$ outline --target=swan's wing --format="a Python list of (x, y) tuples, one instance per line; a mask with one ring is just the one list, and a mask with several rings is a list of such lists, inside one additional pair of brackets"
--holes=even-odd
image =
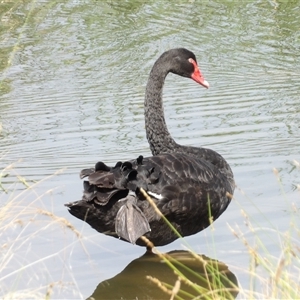
[(88, 168), (90, 169), (85, 169), (81, 170), (80, 174), (80, 178), (82, 179), (90, 175), (95, 172), (95, 169), (93, 168)]
[(147, 183), (146, 191), (151, 194), (156, 195), (156, 202), (158, 207), (165, 216), (178, 220), (183, 219), (194, 214), (207, 218), (208, 214), (214, 215), (216, 219), (224, 210), (228, 205), (231, 199), (227, 196), (227, 192), (231, 193), (231, 188), (230, 184), (223, 175), (212, 165), (201, 159), (196, 159), (184, 154), (174, 153), (172, 154), (165, 154), (147, 158), (143, 160), (142, 165), (135, 166), (138, 170), (143, 168), (148, 169), (148, 173), (143, 170), (138, 173), (137, 178), (137, 185)]

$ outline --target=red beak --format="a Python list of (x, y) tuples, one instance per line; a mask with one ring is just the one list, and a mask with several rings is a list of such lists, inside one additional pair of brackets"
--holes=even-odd
[(190, 58), (189, 60), (194, 66), (194, 71), (191, 76), (192, 79), (196, 82), (200, 84), (206, 88), (209, 88), (209, 84), (204, 78), (197, 64), (194, 60)]

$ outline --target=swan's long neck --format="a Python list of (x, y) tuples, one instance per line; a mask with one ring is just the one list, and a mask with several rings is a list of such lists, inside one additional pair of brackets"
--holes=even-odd
[(162, 92), (165, 79), (171, 68), (169, 62), (165, 59), (163, 54), (155, 63), (151, 71), (146, 88), (145, 103), (145, 119), (146, 133), (150, 148), (153, 155), (176, 152), (185, 154), (196, 158), (200, 158), (214, 165), (228, 180), (231, 187), (231, 192), (233, 192), (235, 185), (231, 168), (224, 158), (216, 152), (208, 148), (185, 146), (177, 144), (171, 136), (169, 132), (165, 121), (162, 97)]
[(176, 144), (169, 132), (165, 121), (162, 97), (162, 92), (165, 79), (169, 71), (168, 64), (164, 64), (158, 60), (154, 65), (151, 71), (146, 88), (145, 103), (145, 119), (146, 133), (152, 154), (156, 155), (160, 153), (173, 152)]

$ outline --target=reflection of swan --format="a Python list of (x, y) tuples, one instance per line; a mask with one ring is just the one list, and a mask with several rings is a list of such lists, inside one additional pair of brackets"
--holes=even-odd
[[(170, 267), (164, 263), (162, 263), (162, 259), (157, 255), (152, 253), (147, 252), (141, 257), (134, 260), (120, 273), (114, 277), (104, 281), (99, 284), (92, 295), (88, 299), (93, 299), (97, 300), (102, 299), (170, 299), (170, 295), (166, 294), (145, 276), (150, 276), (156, 278), (160, 281), (169, 285), (171, 290), (178, 278)], [(204, 296), (206, 291), (211, 294), (208, 298), (219, 298), (217, 293), (212, 297), (212, 292), (219, 290), (224, 299), (228, 299), (235, 298), (238, 293), (237, 287), (238, 285), (236, 276), (232, 273), (224, 263), (209, 258), (203, 255), (199, 255), (199, 260), (190, 253), (186, 251), (172, 251), (167, 254), (170, 260), (175, 264), (179, 271), (183, 273), (190, 281), (198, 285), (203, 291), (202, 296)], [(200, 295), (192, 288), (181, 280), (181, 290), (193, 295), (191, 298), (181, 292), (177, 294), (184, 299), (191, 299)], [(206, 271), (209, 275), (210, 268), (217, 270), (214, 277), (210, 275), (206, 277)], [(182, 264), (192, 270), (192, 272), (188, 271), (183, 267), (179, 265)], [(200, 261), (201, 259), (205, 262)]]
[(169, 72), (192, 79), (208, 88), (208, 84), (204, 79), (198, 67), (195, 55), (191, 51), (180, 49), (173, 49), (163, 53), (155, 63), (150, 73), (146, 89), (145, 104), (145, 112), (146, 132), (151, 151), (154, 156), (143, 159), (141, 156), (137, 159), (122, 163), (118, 163), (113, 167), (108, 167), (102, 162), (98, 162), (94, 168), (86, 169), (81, 172), (81, 177), (89, 177), (84, 183), (84, 192), (82, 200), (66, 204), (71, 214), (88, 223), (99, 232), (126, 240), (139, 245), (145, 245), (139, 238), (144, 235), (156, 246), (166, 245), (179, 237), (154, 210), (139, 191), (142, 186), (152, 198), (161, 212), (170, 222), (182, 236), (192, 235), (207, 227), (223, 213), (229, 204), (231, 199), (228, 193), (232, 194), (234, 190), (234, 181), (231, 169), (225, 159), (219, 154), (211, 149), (179, 145), (172, 139), (165, 122), (162, 100), (162, 91), (165, 78)]

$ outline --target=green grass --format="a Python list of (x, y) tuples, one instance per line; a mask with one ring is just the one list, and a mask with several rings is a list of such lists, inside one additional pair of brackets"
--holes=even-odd
[[(203, 262), (206, 276), (200, 275), (201, 281), (206, 280), (206, 288), (198, 284), (189, 281), (188, 277), (179, 272), (174, 261), (158, 251), (154, 247), (154, 251), (165, 261), (178, 277), (178, 280), (174, 287), (167, 285), (155, 278), (149, 277), (163, 292), (169, 294), (171, 298), (182, 299), (178, 295), (185, 292), (181, 285), (182, 282), (188, 282), (188, 286), (193, 286), (194, 291), (191, 295), (183, 297), (183, 299), (230, 299), (234, 297), (234, 292), (238, 289), (240, 298), (245, 299), (300, 299), (300, 287), (299, 283), (300, 275), (300, 245), (299, 241), (300, 233), (299, 223), (296, 221), (300, 219), (299, 210), (296, 204), (290, 203), (288, 197), (285, 192), (278, 171), (274, 168), (274, 173), (277, 179), (281, 192), (283, 200), (286, 204), (287, 210), (290, 217), (290, 222), (287, 230), (283, 231), (278, 231), (276, 224), (274, 224), (270, 217), (265, 216), (260, 211), (260, 218), (268, 223), (269, 227), (265, 228), (260, 225), (259, 221), (254, 220), (245, 212), (241, 205), (241, 213), (244, 218), (244, 223), (248, 229), (246, 234), (239, 226), (228, 225), (229, 229), (232, 233), (243, 245), (248, 255), (249, 265), (247, 270), (241, 270), (249, 276), (249, 287), (238, 286), (233, 283), (228, 288), (228, 283), (225, 276), (220, 271), (218, 264), (207, 264), (207, 262)], [(278, 244), (279, 251), (272, 251), (266, 245), (270, 240), (274, 243)], [(200, 260), (202, 259), (187, 245), (183, 238), (183, 242), (192, 254)], [(300, 162), (294, 161), (294, 166), (300, 170)], [(260, 232), (265, 232), (268, 240), (261, 237)], [(151, 198), (147, 198), (150, 203), (158, 210)], [(296, 187), (300, 192), (300, 185), (297, 183)], [(238, 201), (234, 197), (232, 201)], [(149, 240), (147, 245), (151, 246)], [(174, 231), (176, 230), (171, 226)]]
[[(51, 271), (51, 265), (54, 259), (58, 261), (58, 265), (64, 266), (64, 259), (67, 259), (74, 244), (82, 240), (81, 234), (65, 219), (55, 215), (44, 203), (54, 192), (53, 188), (42, 194), (36, 193), (36, 187), (52, 177), (57, 175), (60, 171), (38, 182), (29, 181), (17, 174), (15, 165), (10, 165), (0, 171), (0, 295), (1, 299), (51, 299), (58, 289), (57, 294), (61, 295), (72, 294), (84, 299), (78, 290), (76, 282), (72, 281), (72, 272), (66, 268), (61, 270), (69, 276), (62, 275), (61, 280), (54, 280)], [(183, 243), (193, 257), (204, 265), (202, 274), (197, 274), (187, 265), (155, 249), (155, 251), (175, 273), (178, 279), (173, 286), (165, 283), (153, 277), (147, 278), (155, 284), (172, 299), (231, 299), (238, 288), (240, 299), (300, 299), (300, 254), (300, 228), (297, 222), (300, 218), (297, 204), (291, 204), (285, 192), (278, 172), (274, 170), (278, 183), (290, 217), (289, 227), (284, 231), (278, 231), (271, 216), (259, 216), (270, 224), (265, 228), (243, 210), (243, 205), (239, 206), (247, 228), (247, 232), (240, 226), (229, 224), (228, 229), (232, 234), (243, 246), (247, 254), (249, 263), (247, 270), (242, 270), (236, 265), (236, 270), (246, 273), (249, 279), (249, 286), (236, 286), (227, 280), (228, 271), (223, 263), (197, 255), (189, 245), (183, 239)], [(47, 9), (58, 2), (50, 1), (46, 6), (39, 4), (35, 1), (4, 1), (0, 18), (4, 20), (7, 32), (12, 32), (19, 27), (16, 43), (2, 54), (0, 69), (3, 73), (3, 79), (0, 83), (0, 91), (5, 93), (10, 90), (10, 83), (5, 73), (13, 63), (15, 55), (22, 45), (23, 34), (26, 27), (37, 14), (42, 18), (47, 15)], [(278, 244), (280, 251), (271, 251), (267, 245), (269, 239)], [(22, 19), (18, 13), (18, 7), (27, 6), (27, 15)], [(38, 248), (39, 243), (50, 247), (44, 254)], [(54, 245), (58, 234), (60, 241), (66, 240), (63, 245)], [(263, 239), (260, 234), (261, 230), (266, 232), (267, 239)], [(300, 162), (294, 161), (295, 168), (299, 171), (300, 167)], [(28, 288), (23, 285), (24, 279), (28, 281)], [(214, 244), (214, 234), (212, 230), (212, 247)], [(4, 133), (0, 122), (0, 135)], [(234, 202), (239, 203), (239, 199), (232, 198)], [(300, 182), (296, 187), (300, 192)], [(190, 275), (195, 279), (190, 281)]]
[[(202, 267), (201, 272), (195, 272), (190, 264), (163, 253), (154, 248), (155, 253), (172, 269), (177, 279), (173, 286), (154, 277), (148, 276), (148, 280), (159, 287), (162, 293), (167, 294), (170, 299), (234, 299), (238, 291), (240, 299), (296, 299), (300, 298), (300, 289), (299, 282), (300, 274), (299, 211), (296, 205), (290, 202), (284, 191), (278, 171), (274, 170), (290, 220), (288, 225), (284, 231), (279, 231), (271, 216), (265, 216), (260, 212), (259, 218), (265, 221), (269, 226), (261, 226), (259, 221), (253, 219), (240, 206), (240, 212), (244, 219), (244, 224), (228, 224), (228, 229), (232, 234), (243, 246), (247, 255), (249, 263), (247, 269), (232, 265), (228, 268), (226, 264), (215, 259), (206, 258), (196, 254), (183, 238), (183, 246)], [(55, 188), (38, 195), (37, 187), (53, 177), (58, 175), (62, 170), (38, 182), (29, 181), (17, 174), (15, 165), (10, 165), (0, 172), (0, 238), (2, 242), (0, 256), (0, 274), (1, 298), (8, 299), (30, 298), (35, 299), (49, 299), (54, 295), (63, 295), (70, 293), (80, 295), (76, 282), (69, 279), (73, 276), (71, 270), (64, 269), (64, 259), (68, 258), (70, 251), (78, 241), (83, 245), (81, 234), (66, 219), (56, 216), (45, 204), (55, 191)], [(57, 259), (63, 273), (67, 273), (69, 277), (62, 274), (61, 280), (57, 280), (52, 276), (51, 266), (53, 259)], [(243, 272), (250, 280), (247, 286), (239, 285), (230, 277), (230, 271), (238, 274)], [(33, 284), (25, 288), (22, 281), (36, 272), (42, 277), (41, 284), (37, 285)], [(51, 249), (44, 253), (38, 248), (31, 246), (44, 239), (44, 244)], [(277, 243), (279, 251), (275, 251), (267, 246), (270, 241), (272, 245)], [(212, 247), (214, 249), (214, 229), (211, 225)], [(52, 246), (57, 240), (66, 242), (56, 247)], [(299, 162), (294, 162), (295, 167), (299, 170)], [(300, 187), (296, 184), (296, 188), (300, 191)], [(238, 199), (232, 198), (238, 204)], [(261, 232), (265, 233), (262, 239)]]
[[(190, 259), (186, 261), (161, 252), (154, 248), (154, 252), (172, 269), (177, 278), (177, 280), (174, 287), (167, 283), (163, 282), (156, 278), (148, 275), (147, 278), (159, 287), (166, 294), (170, 295), (171, 299), (194, 299), (201, 296), (201, 299), (234, 299), (238, 293), (239, 290), (236, 278), (232, 272), (228, 269), (227, 265), (217, 260), (213, 259), (197, 254), (191, 250), (189, 251), (190, 255)], [(148, 245), (153, 247), (150, 242), (145, 238), (143, 238)]]
[[(202, 266), (202, 271), (197, 273), (193, 269), (186, 266), (181, 262), (171, 257), (167, 254), (162, 253), (154, 247), (154, 246), (147, 238), (143, 237), (142, 238), (148, 247), (152, 248), (155, 253), (172, 269), (177, 276), (178, 279), (173, 287), (157, 279), (147, 275), (147, 278), (159, 287), (166, 294), (170, 295), (171, 299), (194, 299), (200, 297), (203, 299), (234, 299), (238, 293), (239, 290), (237, 282), (230, 280), (228, 274), (230, 272), (225, 264), (216, 260), (207, 259), (203, 259), (203, 257), (195, 253), (185, 240), (159, 210), (152, 199), (147, 194), (142, 188), (141, 192), (154, 208), (156, 212), (160, 215), (182, 241), (190, 253)], [(188, 292), (182, 287), (182, 283), (183, 283), (190, 288)], [(193, 275), (194, 281), (189, 280), (191, 275)], [(183, 273), (182, 269), (188, 272)]]

